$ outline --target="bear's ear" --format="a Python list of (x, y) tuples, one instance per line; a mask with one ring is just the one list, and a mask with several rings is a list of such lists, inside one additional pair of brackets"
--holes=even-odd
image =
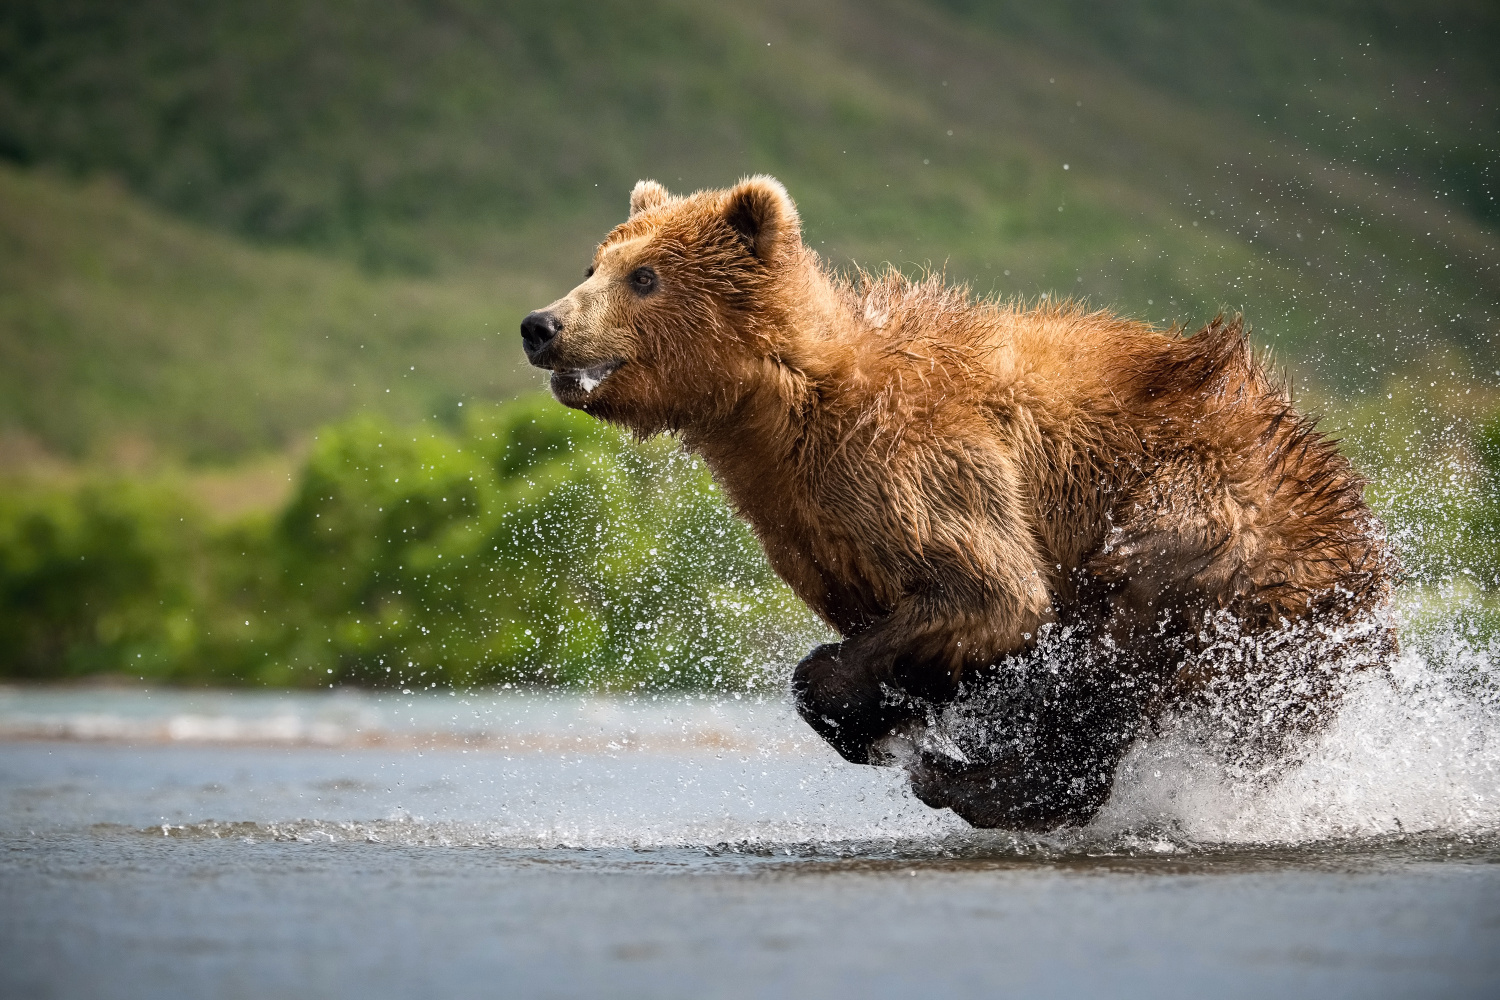
[(667, 203), (671, 199), (668, 191), (660, 184), (652, 180), (639, 180), (631, 191), (629, 215), (633, 216), (641, 212), (656, 208)]
[(724, 211), (725, 222), (744, 239), (750, 252), (761, 261), (768, 262), (790, 251), (800, 244), (800, 221), (795, 207), (783, 186), (771, 176), (759, 175), (744, 179), (728, 193)]

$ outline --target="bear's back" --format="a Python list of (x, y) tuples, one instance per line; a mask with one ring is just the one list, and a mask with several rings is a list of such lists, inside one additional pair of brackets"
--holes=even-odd
[(1342, 616), (1366, 612), (1388, 596), (1394, 567), (1363, 497), (1364, 482), (1330, 440), (1296, 409), (1286, 389), (1251, 348), (1242, 321), (1220, 317), (1190, 337), (1067, 302), (1018, 303), (978, 302), (933, 278), (917, 283), (891, 273), (853, 287), (864, 336), (879, 346), (870, 381), (880, 402), (868, 437), (877, 443), (887, 426), (899, 424), (919, 465), (922, 451), (960, 453), (971, 461), (1004, 465), (1022, 483), (1037, 540), (1057, 574), (1051, 586), (1066, 595), (1073, 570), (1106, 542), (1108, 533), (1141, 509), (1195, 508), (1190, 521), (1201, 531), (1223, 536), (1228, 565), (1223, 582), (1244, 614), (1261, 622), (1303, 613), (1336, 593)]

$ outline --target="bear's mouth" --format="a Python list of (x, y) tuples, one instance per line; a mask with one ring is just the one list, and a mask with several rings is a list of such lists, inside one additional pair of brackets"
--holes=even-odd
[(613, 360), (584, 368), (554, 370), (551, 381), (555, 391), (578, 391), (585, 395), (590, 394), (624, 364), (624, 360)]

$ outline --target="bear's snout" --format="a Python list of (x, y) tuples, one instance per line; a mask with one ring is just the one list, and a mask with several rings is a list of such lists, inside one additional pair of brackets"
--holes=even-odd
[(561, 331), (563, 326), (561, 320), (552, 312), (544, 310), (530, 312), (523, 320), (520, 327), (524, 349), (529, 361), (536, 365), (539, 356)]

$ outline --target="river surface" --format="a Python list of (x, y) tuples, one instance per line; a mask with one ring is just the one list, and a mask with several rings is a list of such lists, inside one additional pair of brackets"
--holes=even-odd
[(1236, 776), (1188, 743), (1165, 738), (1138, 747), (1121, 767), (1109, 805), (1089, 828), (1043, 837), (977, 831), (912, 799), (899, 772), (842, 763), (779, 701), (727, 696), (612, 699), (508, 693), (372, 695), (0, 688), (0, 996), (299, 996), (750, 997), (819, 996), (1500, 997), (1500, 741), (1488, 651), (1436, 672), (1413, 654), (1354, 693), (1339, 720), (1297, 766), (1271, 779)]

